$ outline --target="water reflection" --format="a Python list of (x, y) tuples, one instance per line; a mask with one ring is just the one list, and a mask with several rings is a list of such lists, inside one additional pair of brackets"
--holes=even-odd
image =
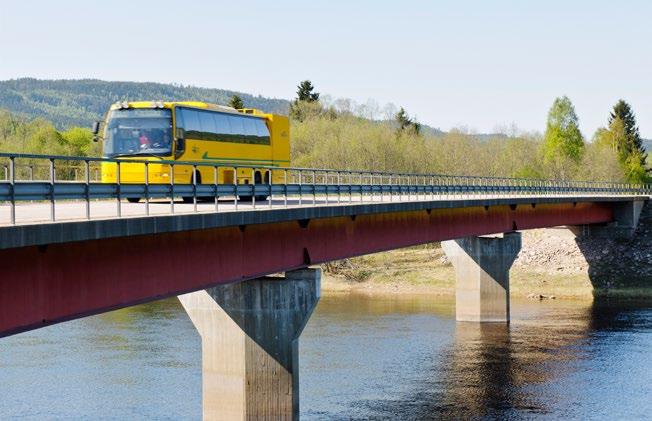
[[(365, 329), (381, 330), (389, 336), (396, 332), (391, 320), (398, 314), (411, 321), (405, 333), (411, 339), (401, 344), (399, 350), (388, 345), (382, 335), (376, 337), (364, 364), (373, 368), (376, 352), (391, 356), (400, 355), (404, 360), (395, 367), (391, 357), (384, 361), (383, 373), (378, 379), (394, 384), (390, 391), (395, 394), (383, 396), (383, 387), (378, 388), (379, 393), (370, 393), (363, 388), (374, 387), (366, 383), (361, 387), (350, 386), (351, 378), (341, 383), (358, 397), (345, 406), (337, 402), (328, 412), (318, 403), (311, 401), (316, 407), (304, 412), (311, 418), (325, 419), (331, 416), (353, 418), (454, 419), (496, 419), (547, 416), (591, 418), (597, 410), (631, 418), (635, 413), (630, 406), (618, 405), (623, 391), (610, 389), (611, 394), (603, 392), (617, 379), (628, 382), (622, 362), (628, 353), (633, 353), (635, 361), (629, 358), (629, 364), (639, 368), (636, 381), (646, 386), (651, 380), (649, 351), (642, 345), (631, 347), (633, 341), (652, 346), (652, 303), (627, 301), (565, 302), (512, 302), (513, 321), (510, 325), (492, 324), (456, 323), (449, 319), (439, 328), (431, 328), (441, 322), (441, 317), (452, 317), (452, 311), (418, 303), (428, 297), (415, 297), (409, 299), (384, 302), (386, 313), (380, 318), (365, 319)], [(651, 410), (649, 385), (634, 392), (627, 392), (629, 400), (636, 403), (636, 411)], [(353, 376), (364, 375), (364, 370), (355, 363), (343, 366), (341, 372), (351, 371)], [(427, 356), (411, 348), (410, 341), (432, 353)], [(357, 297), (350, 297), (352, 308), (365, 309)], [(362, 348), (368, 346), (364, 333), (356, 338)], [(586, 381), (587, 377), (597, 377), (600, 372), (603, 383)], [(430, 320), (422, 320), (423, 312), (439, 316)], [(614, 337), (613, 332), (625, 333), (632, 340)], [(333, 394), (330, 398), (332, 403), (343, 397)], [(445, 330), (445, 324), (453, 328), (450, 334)], [(327, 307), (343, 305), (330, 302)], [(606, 350), (610, 358), (602, 356)]]
[[(512, 302), (512, 321), (511, 325), (455, 323), (453, 299), (434, 296), (384, 296), (337, 295), (323, 297), (300, 340), (301, 419), (499, 419), (547, 417), (573, 419), (603, 418), (622, 419), (647, 418), (652, 411), (652, 302), (600, 300), (595, 302)], [(199, 336), (175, 298), (69, 322), (0, 340), (0, 418), (51, 419), (85, 419), (100, 416), (116, 419), (200, 419), (201, 415), (201, 361)]]

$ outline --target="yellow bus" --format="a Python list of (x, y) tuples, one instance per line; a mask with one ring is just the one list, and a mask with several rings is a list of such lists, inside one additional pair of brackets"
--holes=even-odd
[[(152, 184), (170, 184), (171, 165), (156, 161), (179, 161), (195, 163), (213, 163), (221, 165), (218, 171), (218, 184), (233, 184), (236, 177), (238, 184), (265, 183), (281, 183), (284, 178), (283, 172), (260, 168), (239, 168), (236, 175), (231, 165), (239, 165), (269, 167), (288, 167), (290, 162), (289, 121), (287, 116), (269, 114), (253, 109), (238, 110), (228, 107), (200, 102), (176, 102), (142, 101), (138, 102), (120, 102), (111, 106), (104, 122), (103, 141), (103, 157), (148, 161), (148, 182)], [(215, 184), (214, 167), (185, 165), (174, 165), (174, 184), (193, 183), (193, 174), (197, 183)], [(145, 165), (141, 163), (124, 163), (120, 165), (120, 183), (145, 183)], [(117, 164), (107, 162), (102, 164), (101, 181), (107, 183), (117, 183)], [(100, 122), (93, 125), (93, 131), (96, 136), (99, 132)], [(128, 198), (134, 203), (140, 198)], [(251, 197), (241, 197), (245, 201)], [(183, 198), (187, 201), (193, 198)]]

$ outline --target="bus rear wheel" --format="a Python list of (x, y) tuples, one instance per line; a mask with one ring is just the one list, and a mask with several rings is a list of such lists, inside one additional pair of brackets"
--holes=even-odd
[(137, 197), (138, 198), (134, 198), (130, 197), (131, 198), (127, 198), (127, 201), (130, 203), (136, 203), (140, 202), (141, 198)]
[[(252, 196), (250, 195), (240, 195), (242, 196), (238, 196), (239, 200), (243, 202), (251, 202), (252, 200)], [(254, 183), (257, 184), (262, 184), (262, 177), (260, 172), (256, 172), (255, 175), (255, 179)], [(257, 202), (264, 201), (266, 201), (268, 196), (266, 195), (256, 195), (255, 198)], [(267, 175), (266, 178), (268, 177)]]

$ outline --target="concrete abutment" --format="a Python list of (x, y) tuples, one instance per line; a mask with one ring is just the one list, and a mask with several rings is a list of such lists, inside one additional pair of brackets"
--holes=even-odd
[(513, 232), (505, 234), (501, 237), (470, 237), (442, 242), (442, 247), (454, 266), (456, 277), (456, 321), (485, 322), (508, 322), (510, 318), (509, 307), (509, 271), (521, 248), (521, 233)]
[(200, 334), (202, 341), (203, 397), (203, 416), (205, 420), (298, 419), (299, 415), (298, 339), (320, 297), (320, 283), (321, 273), (319, 269), (306, 269), (286, 273), (284, 278), (268, 277), (219, 286), (178, 297)]

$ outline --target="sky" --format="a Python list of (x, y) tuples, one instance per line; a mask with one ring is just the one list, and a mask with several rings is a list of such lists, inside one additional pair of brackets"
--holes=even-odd
[(274, 1), (116, 0), (99, 2), (72, 0), (2, 0), (0, 7), (0, 80), (23, 77), (52, 78), (95, 78), (107, 80), (150, 81), (226, 89), (279, 98), (294, 98), (297, 82), (309, 78), (320, 93), (364, 103), (370, 99), (403, 107), (421, 122), (445, 130), (460, 126), (483, 134), (514, 125), (525, 131), (543, 131), (548, 110), (556, 96), (567, 95), (574, 103), (584, 135), (589, 138), (598, 127), (606, 125), (611, 106), (622, 97), (634, 108), (643, 137), (652, 138), (652, 1), (555, 0), (537, 1), (480, 0), (436, 1), (278, 0)]

